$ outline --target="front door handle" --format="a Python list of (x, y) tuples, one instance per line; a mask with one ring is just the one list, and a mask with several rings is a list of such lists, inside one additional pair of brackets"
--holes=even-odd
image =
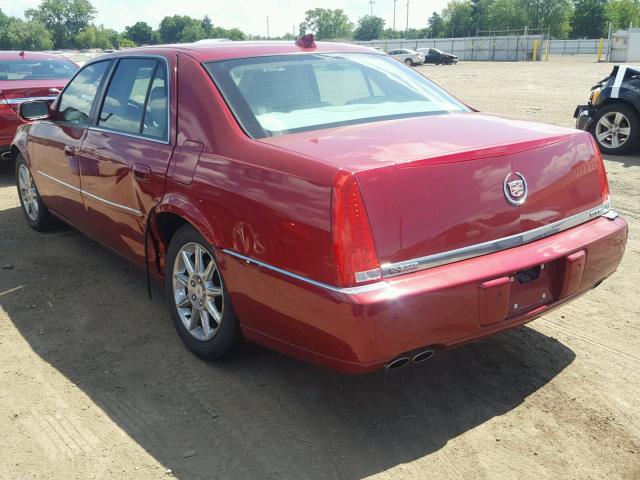
[(68, 145), (64, 147), (64, 154), (69, 157), (71, 157), (75, 156), (76, 150), (74, 146), (72, 146)]
[(151, 176), (151, 168), (148, 166), (143, 164), (135, 163), (133, 166), (133, 173), (135, 178), (140, 181), (148, 181)]

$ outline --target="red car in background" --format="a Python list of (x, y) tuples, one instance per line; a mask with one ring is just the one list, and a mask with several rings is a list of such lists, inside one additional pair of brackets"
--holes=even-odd
[(588, 132), (507, 119), (475, 112), (408, 67), (368, 48), (336, 43), (315, 43), (308, 37), (297, 42), (227, 42), (142, 48), (102, 57), (82, 67), (50, 109), (46, 102), (26, 102), (19, 108), (25, 119), (40, 120), (20, 127), (10, 151), (16, 165), (16, 180), (26, 222), (37, 231), (51, 229), (57, 219), (71, 224), (164, 282), (166, 299), (175, 326), (184, 343), (199, 356), (213, 360), (228, 354), (241, 336), (290, 355), (346, 372), (359, 373), (423, 361), (435, 352), (525, 324), (597, 286), (617, 269), (625, 248), (628, 225), (610, 208), (607, 178), (600, 154)]
[(25, 122), (17, 113), (18, 105), (27, 100), (41, 99), (54, 100), (78, 69), (77, 65), (64, 57), (38, 52), (0, 51), (0, 155), (6, 158), (17, 127)]

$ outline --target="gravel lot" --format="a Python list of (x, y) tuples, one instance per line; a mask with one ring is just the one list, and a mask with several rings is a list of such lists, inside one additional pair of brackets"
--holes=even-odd
[[(145, 296), (144, 275), (84, 236), (68, 229), (44, 236), (29, 230), (22, 217), (11, 174), (5, 168), (0, 175), (0, 478), (5, 479), (153, 479), (173, 476), (182, 479), (451, 479), (552, 479), (640, 479), (640, 289), (640, 156), (606, 159), (614, 203), (632, 226), (627, 254), (618, 273), (586, 297), (521, 329), (444, 354), (423, 365), (360, 377), (342, 377), (251, 345), (225, 363), (209, 364), (197, 360), (182, 346), (166, 312), (159, 286), (150, 302)], [(466, 63), (451, 67), (422, 67), (418, 69), (471, 105), (488, 112), (571, 126), (574, 107), (585, 100), (591, 85), (608, 74), (611, 66), (593, 63), (594, 58), (566, 57), (542, 64)]]

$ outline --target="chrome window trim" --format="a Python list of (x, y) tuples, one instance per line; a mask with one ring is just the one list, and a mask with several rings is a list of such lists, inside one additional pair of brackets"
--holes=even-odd
[(57, 99), (57, 96), (51, 96), (47, 97), (42, 96), (38, 97), (26, 97), (18, 98), (0, 99), (0, 104), (5, 104), (14, 105), (23, 103), (29, 101), (41, 101), (39, 100), (53, 101)]
[[(97, 106), (96, 117), (92, 123), (85, 127), (89, 130), (117, 134), (132, 138), (147, 140), (157, 143), (169, 145), (171, 142), (171, 80), (169, 62), (165, 56), (159, 55), (128, 55), (124, 54), (111, 57), (116, 64), (108, 73), (107, 82), (100, 94), (100, 105)], [(104, 127), (99, 126), (99, 121), (100, 113), (104, 105), (104, 100), (106, 99), (111, 81), (119, 66), (120, 60), (145, 59), (155, 60), (164, 64), (165, 72), (167, 96), (167, 131), (166, 138), (156, 138), (139, 134), (134, 134)], [(155, 74), (151, 80), (152, 84), (155, 78)]]
[(140, 217), (144, 216), (143, 212), (139, 210), (116, 203), (106, 199), (70, 184), (69, 184), (46, 173), (40, 170), (36, 170), (38, 174), (67, 188), (89, 197), (105, 204), (112, 207), (117, 208)]
[[(587, 211), (542, 227), (518, 234), (487, 242), (428, 256), (396, 263), (382, 265), (383, 279), (393, 278), (404, 274), (416, 272), (481, 256), (513, 248), (546, 238), (578, 226), (599, 217), (604, 217), (610, 220), (615, 220), (618, 216), (617, 212), (610, 209), (610, 203), (608, 202), (600, 206)], [(346, 295), (355, 295), (383, 289), (391, 287), (384, 280), (364, 286), (343, 288), (316, 281), (274, 266), (228, 249), (222, 249), (223, 252), (245, 262), (283, 275), (320, 288), (333, 292)]]
[(171, 141), (160, 139), (134, 134), (106, 128), (102, 127), (92, 126), (88, 126), (87, 130), (107, 133), (120, 135), (128, 137), (133, 138), (150, 141), (156, 143), (165, 145), (169, 145)]
[(597, 217), (607, 215), (610, 211), (610, 202), (587, 211), (526, 232), (470, 246), (391, 264), (385, 264), (381, 266), (383, 278), (390, 278), (407, 273), (424, 270), (489, 254), (524, 245), (562, 232), (587, 222)]

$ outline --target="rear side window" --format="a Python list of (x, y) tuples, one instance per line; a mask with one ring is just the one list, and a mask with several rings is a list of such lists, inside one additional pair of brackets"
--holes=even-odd
[(157, 139), (167, 139), (168, 117), (168, 94), (166, 72), (163, 64), (159, 63), (149, 92), (148, 100), (146, 103), (142, 129), (142, 135)]
[(91, 109), (101, 82), (110, 64), (109, 60), (89, 65), (79, 72), (77, 76), (70, 82), (61, 97), (58, 110), (58, 120), (76, 125), (88, 125), (90, 121), (90, 117)]
[(157, 60), (133, 58), (120, 60), (110, 81), (98, 120), (98, 126), (104, 128), (130, 134), (142, 134), (143, 128), (143, 120), (145, 116), (147, 103), (149, 99), (152, 84), (160, 64)]

